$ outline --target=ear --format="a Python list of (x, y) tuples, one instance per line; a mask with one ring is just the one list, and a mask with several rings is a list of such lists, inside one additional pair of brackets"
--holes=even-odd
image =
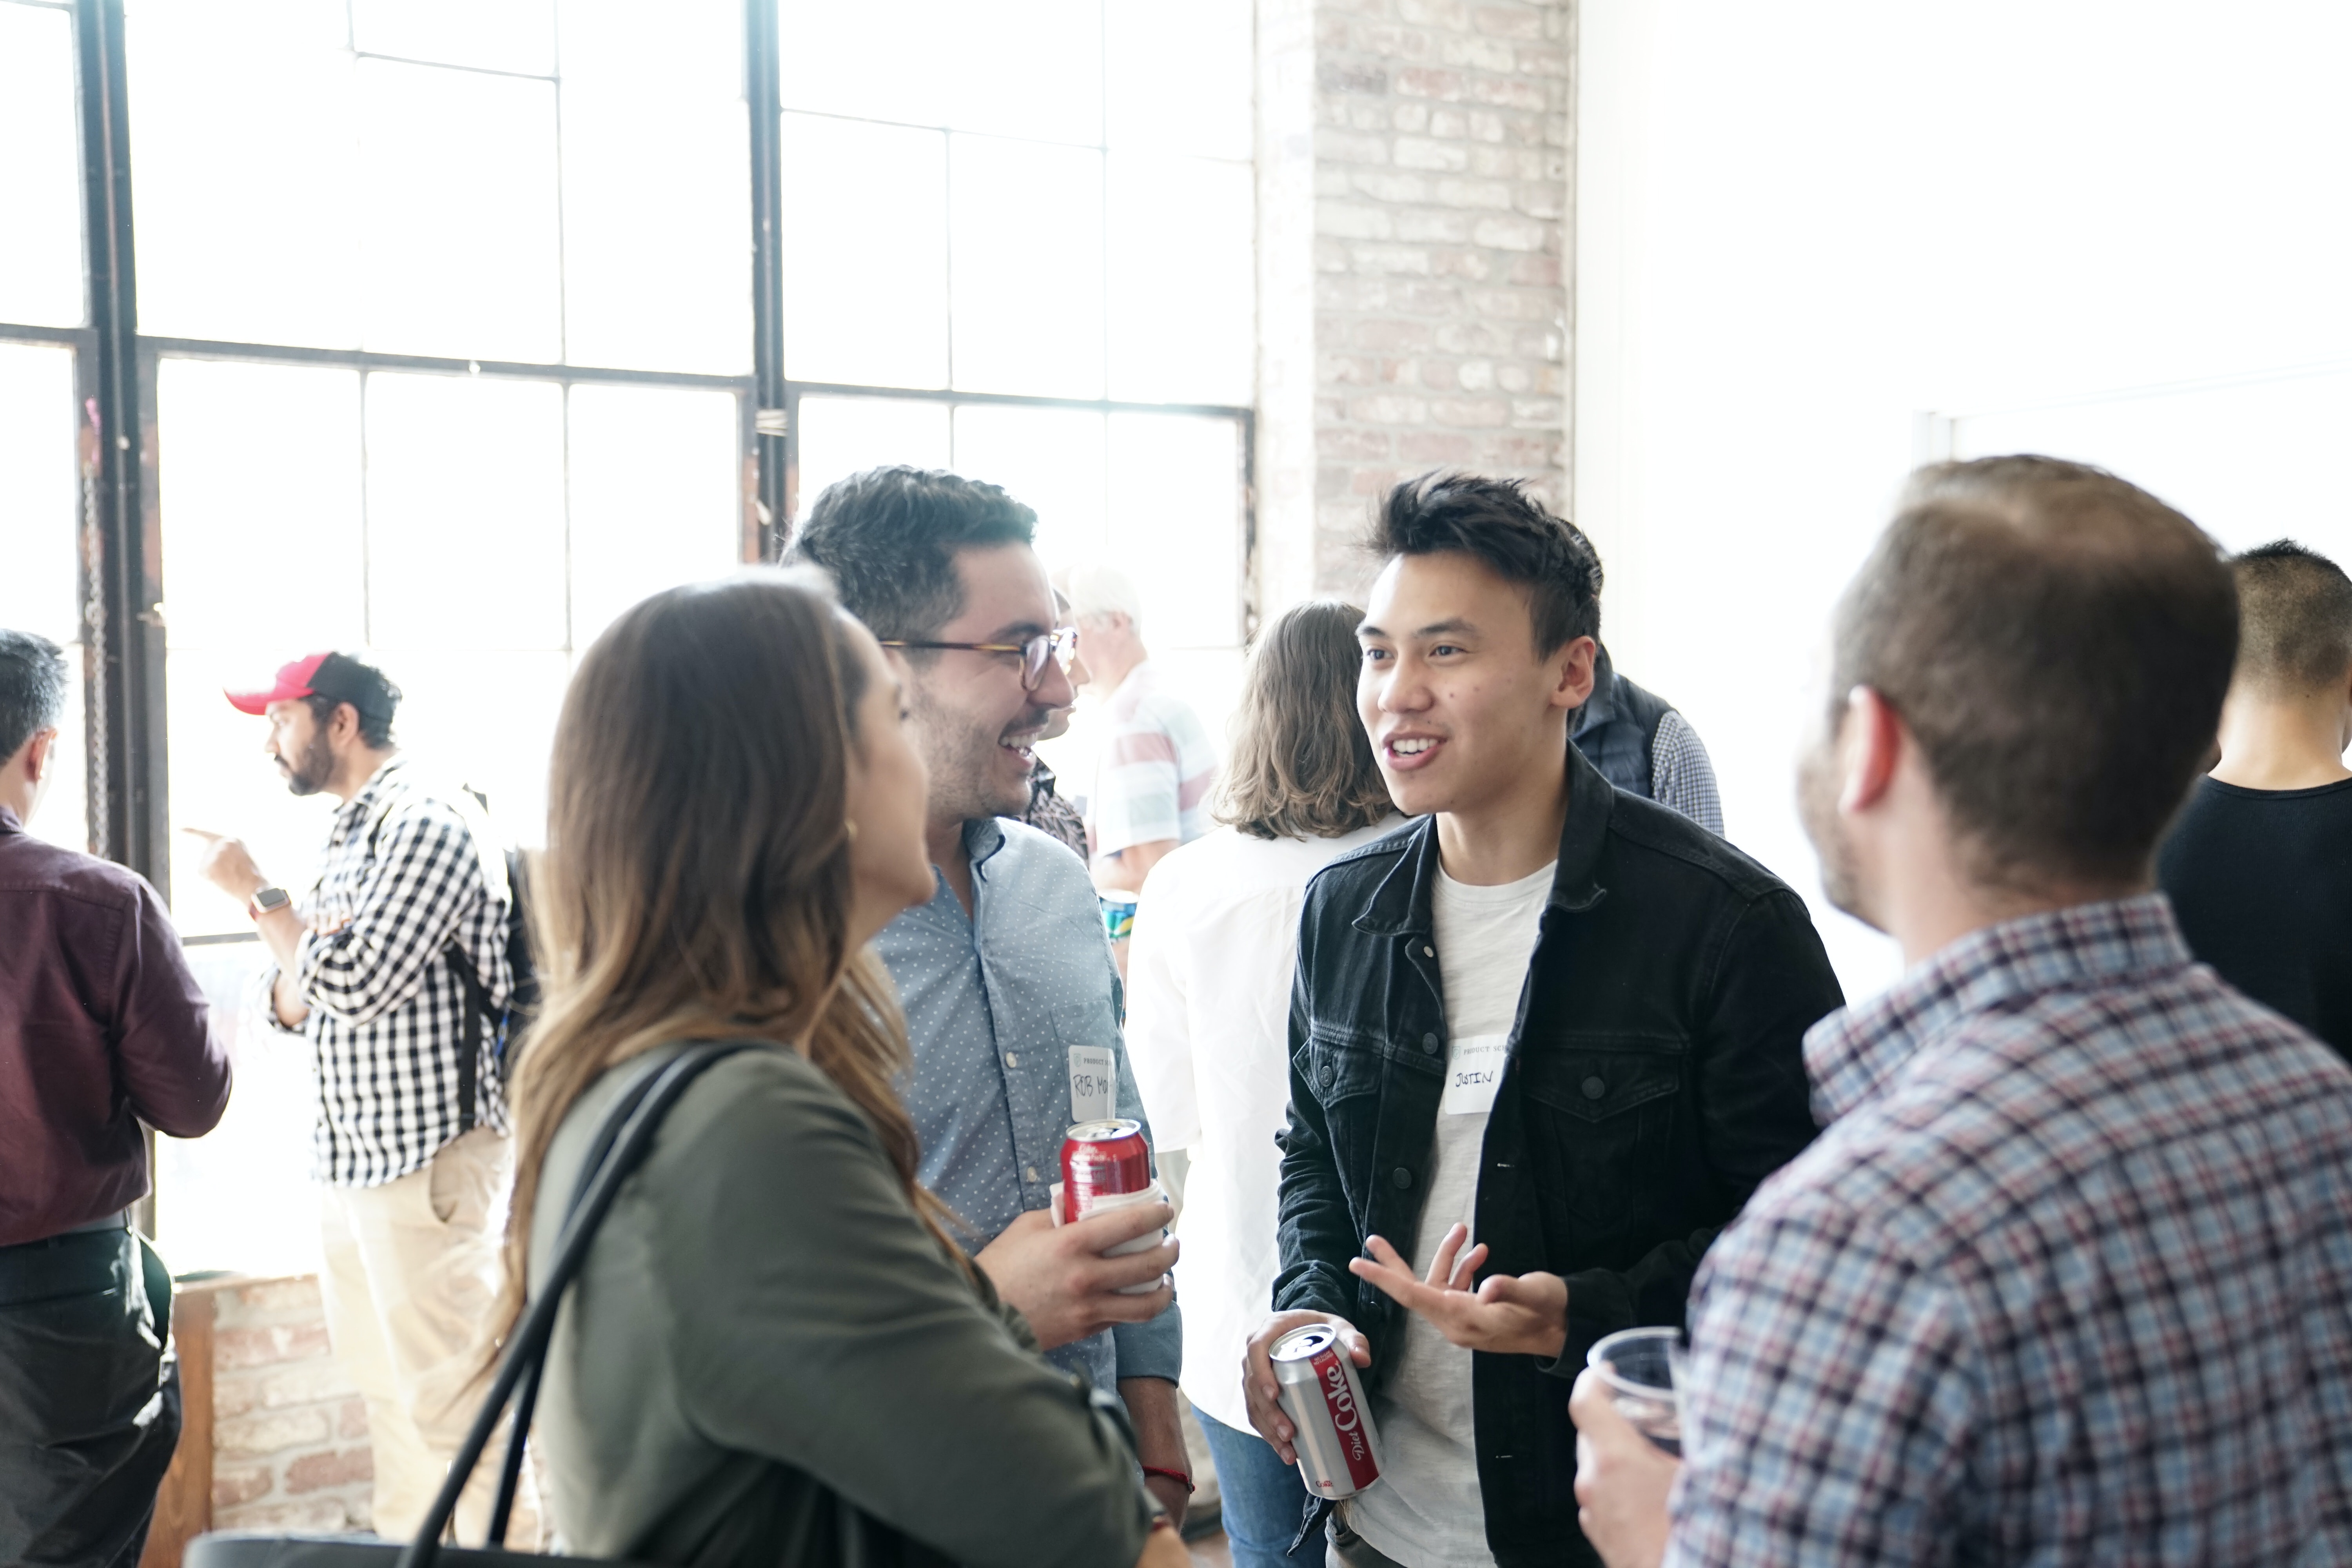
[(1840, 768), (1839, 808), (1842, 815), (1853, 816), (1867, 812), (1885, 797), (1894, 781), (1900, 757), (1911, 739), (1898, 714), (1882, 694), (1866, 686), (1857, 686), (1850, 692), (1835, 744)]
[(24, 750), (24, 766), (27, 782), (36, 784), (40, 784), (47, 770), (47, 764), (54, 755), (54, 749), (60, 731), (53, 727), (37, 732), (28, 740)]
[(1573, 638), (1551, 656), (1549, 661), (1556, 681), (1549, 694), (1549, 707), (1570, 712), (1585, 705), (1593, 692), (1597, 642), (1590, 637)]

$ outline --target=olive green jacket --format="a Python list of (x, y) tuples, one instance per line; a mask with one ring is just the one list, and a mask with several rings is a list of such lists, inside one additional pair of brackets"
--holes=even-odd
[[(647, 1157), (615, 1200), (554, 1330), (535, 1439), (551, 1475), (554, 1521), (571, 1552), (703, 1566), (961, 1563), (976, 1568), (1129, 1568), (1155, 1516), (1117, 1408), (1042, 1362), (1022, 1319), (967, 1279), (915, 1216), (868, 1121), (824, 1075), (796, 1054), (774, 1047), (736, 1055), (708, 1069), (672, 1109)], [(571, 1108), (548, 1155), (532, 1218), (530, 1276), (541, 1279), (594, 1131), (619, 1094), (676, 1053), (666, 1048), (608, 1071)]]

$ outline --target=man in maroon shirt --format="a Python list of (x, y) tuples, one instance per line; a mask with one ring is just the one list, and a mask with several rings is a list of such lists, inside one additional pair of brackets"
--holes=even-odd
[(37, 839), (24, 830), (53, 777), (67, 668), (57, 645), (31, 634), (0, 629), (0, 1563), (132, 1565), (140, 1556), (181, 1424), (178, 1365), (168, 1346), (170, 1277), (146, 1240), (129, 1228), (128, 1206), (151, 1190), (142, 1121), (178, 1138), (202, 1136), (219, 1121), (230, 1091), (229, 1062), (208, 1028), (207, 1008), (155, 890), (129, 869)]

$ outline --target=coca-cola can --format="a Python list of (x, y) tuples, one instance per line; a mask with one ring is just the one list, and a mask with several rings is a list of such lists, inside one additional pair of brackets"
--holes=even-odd
[(1065, 1215), (1072, 1222), (1087, 1217), (1097, 1199), (1141, 1193), (1151, 1187), (1150, 1152), (1139, 1122), (1129, 1119), (1111, 1119), (1076, 1123), (1067, 1130), (1061, 1154)]
[(1376, 1483), (1381, 1474), (1377, 1430), (1355, 1369), (1333, 1326), (1318, 1324), (1298, 1328), (1278, 1339), (1270, 1352), (1283, 1410), (1294, 1428), (1293, 1445), (1302, 1482), (1309, 1492), (1325, 1499), (1346, 1500)]

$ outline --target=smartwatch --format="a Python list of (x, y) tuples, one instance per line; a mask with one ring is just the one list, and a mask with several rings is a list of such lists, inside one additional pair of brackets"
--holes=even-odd
[(257, 890), (250, 902), (248, 912), (251, 917), (257, 920), (260, 916), (288, 906), (291, 901), (291, 895), (281, 887), (267, 886)]

